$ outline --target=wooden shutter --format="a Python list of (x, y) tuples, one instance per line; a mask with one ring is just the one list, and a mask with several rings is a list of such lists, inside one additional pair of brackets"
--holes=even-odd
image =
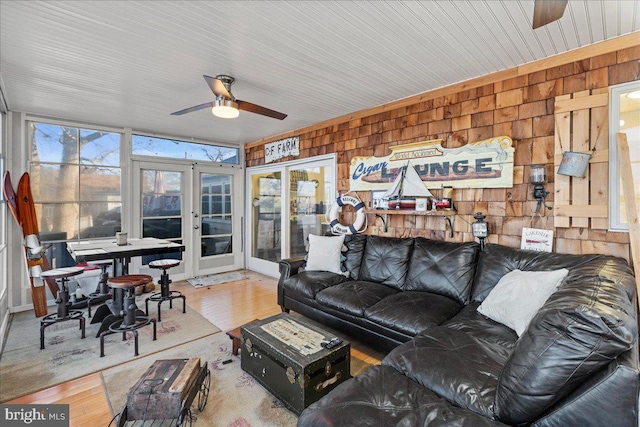
[[(555, 97), (555, 144), (554, 167), (555, 174), (554, 215), (554, 226), (559, 227), (590, 227), (594, 229), (608, 229), (608, 163), (609, 159), (608, 142), (609, 88), (603, 88)], [(557, 174), (564, 151), (584, 152), (592, 154), (585, 178), (577, 178)]]

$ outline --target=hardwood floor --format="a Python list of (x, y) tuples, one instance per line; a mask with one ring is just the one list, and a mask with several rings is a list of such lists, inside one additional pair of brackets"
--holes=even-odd
[[(245, 280), (196, 289), (185, 281), (174, 282), (171, 289), (182, 292), (186, 297), (189, 306), (224, 331), (233, 329), (257, 318), (263, 318), (282, 312), (276, 302), (277, 279), (253, 272), (247, 272), (249, 278)], [(99, 372), (3, 403), (70, 404), (70, 427), (84, 427), (107, 426), (112, 418)], [(354, 339), (350, 338), (352, 355), (372, 364), (378, 364), (385, 354), (372, 348)]]

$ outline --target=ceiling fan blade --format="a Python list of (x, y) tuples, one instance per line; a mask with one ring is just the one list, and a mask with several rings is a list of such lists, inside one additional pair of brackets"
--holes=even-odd
[(231, 95), (228, 91), (224, 85), (221, 80), (205, 75), (203, 75), (212, 92), (217, 96), (222, 96), (228, 99), (233, 99)]
[(178, 111), (171, 113), (171, 115), (181, 115), (192, 112), (207, 108), (212, 108), (213, 106), (213, 102), (210, 102), (206, 103), (195, 106)]
[(559, 19), (563, 16), (568, 0), (535, 0), (533, 18), (533, 29), (536, 29)]
[(250, 112), (266, 116), (280, 120), (286, 119), (287, 115), (249, 102), (239, 100), (235, 100), (238, 105), (238, 109), (241, 110)]

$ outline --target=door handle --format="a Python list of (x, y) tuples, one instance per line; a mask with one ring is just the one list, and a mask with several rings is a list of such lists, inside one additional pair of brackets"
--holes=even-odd
[(196, 212), (194, 215), (195, 218), (198, 218), (199, 216)]
[(194, 225), (193, 229), (194, 228), (195, 229), (199, 229), (199, 225)]

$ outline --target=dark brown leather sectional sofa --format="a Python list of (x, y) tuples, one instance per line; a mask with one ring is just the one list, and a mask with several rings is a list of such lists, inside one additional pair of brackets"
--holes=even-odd
[[(277, 301), (285, 311), (292, 310), (380, 347), (392, 350), (379, 365), (342, 384), (304, 411), (299, 418), (299, 426), (494, 426), (499, 425), (566, 426), (638, 426), (638, 393), (639, 381), (638, 330), (634, 276), (625, 260), (601, 255), (572, 255), (526, 251), (490, 244), (482, 252), (477, 244), (434, 241), (422, 238), (408, 239), (356, 235), (346, 237), (343, 268), (350, 273), (350, 277), (322, 271), (301, 272), (304, 260), (281, 260)], [(521, 337), (507, 327), (485, 317), (476, 310), (503, 275), (515, 269), (526, 271), (546, 271), (566, 268), (570, 271), (562, 284), (537, 313)]]

